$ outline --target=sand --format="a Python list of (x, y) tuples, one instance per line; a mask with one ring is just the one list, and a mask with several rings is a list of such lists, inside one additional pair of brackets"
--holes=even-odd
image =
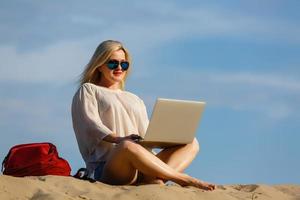
[(203, 199), (218, 200), (256, 199), (258, 200), (267, 199), (280, 200), (287, 199), (300, 200), (300, 185), (276, 185), (272, 186), (260, 184), (244, 185), (219, 185), (215, 191), (205, 191), (192, 187), (181, 187), (177, 185), (154, 185), (132, 186), (113, 186), (104, 184), (99, 182), (93, 183), (86, 181), (76, 179), (71, 177), (51, 176), (30, 177), (20, 178), (2, 175), (0, 177), (0, 199), (3, 200), (29, 200), (74, 200), (111, 199), (115, 200), (119, 199), (130, 200), (135, 200), (139, 199), (144, 200), (156, 200), (160, 199), (175, 200), (195, 199), (199, 200)]

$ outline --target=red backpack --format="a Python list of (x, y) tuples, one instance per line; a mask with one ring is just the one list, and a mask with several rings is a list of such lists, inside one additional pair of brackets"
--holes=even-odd
[(59, 157), (55, 145), (48, 143), (32, 143), (30, 144), (25, 144), (17, 145), (11, 148), (8, 154), (5, 158), (2, 164), (2, 170), (3, 174), (8, 175), (19, 177), (30, 176), (56, 175), (66, 176), (70, 176), (71, 169), (69, 163), (64, 159)]

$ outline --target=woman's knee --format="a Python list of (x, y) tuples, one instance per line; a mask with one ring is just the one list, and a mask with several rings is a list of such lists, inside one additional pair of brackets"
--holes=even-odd
[(198, 141), (195, 137), (193, 141), (192, 142), (191, 144), (190, 142), (191, 147), (191, 149), (196, 155), (200, 150), (200, 146)]
[(134, 153), (138, 152), (139, 148), (139, 144), (136, 143), (130, 140), (123, 140), (119, 145), (119, 146), (122, 150), (130, 153)]

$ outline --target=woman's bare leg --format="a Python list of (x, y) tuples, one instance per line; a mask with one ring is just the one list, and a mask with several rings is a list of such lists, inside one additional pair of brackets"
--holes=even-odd
[(135, 182), (137, 177), (137, 170), (141, 171), (144, 174), (151, 177), (157, 177), (164, 180), (170, 180), (179, 184), (183, 186), (193, 186), (204, 189), (210, 190), (214, 189), (212, 185), (207, 184), (201, 181), (182, 173), (176, 171), (166, 164), (161, 160), (141, 146), (129, 140), (125, 140), (120, 144), (113, 151), (104, 167), (103, 177), (101, 177), (101, 181), (111, 184), (131, 184)]
[[(164, 149), (156, 155), (159, 158), (165, 163), (175, 170), (179, 172), (183, 172), (191, 163), (194, 159), (199, 151), (199, 144), (196, 138), (195, 138), (192, 143), (184, 145), (177, 146)], [(155, 177), (143, 176), (142, 174), (142, 178), (141, 182), (144, 183), (155, 183), (162, 184), (165, 183), (161, 180), (160, 180)]]
[(163, 150), (156, 155), (159, 158), (167, 164), (172, 168), (179, 172), (183, 172), (191, 163), (194, 159), (199, 151), (199, 144), (197, 140), (198, 139), (194, 139), (192, 143), (180, 146), (170, 147), (172, 148), (167, 148)]

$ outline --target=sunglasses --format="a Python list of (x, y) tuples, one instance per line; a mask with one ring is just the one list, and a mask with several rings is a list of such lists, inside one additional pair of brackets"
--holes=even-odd
[(127, 61), (123, 61), (119, 62), (118, 60), (109, 60), (106, 64), (109, 69), (112, 70), (116, 69), (120, 65), (123, 71), (124, 71), (128, 70), (129, 66), (129, 62)]

